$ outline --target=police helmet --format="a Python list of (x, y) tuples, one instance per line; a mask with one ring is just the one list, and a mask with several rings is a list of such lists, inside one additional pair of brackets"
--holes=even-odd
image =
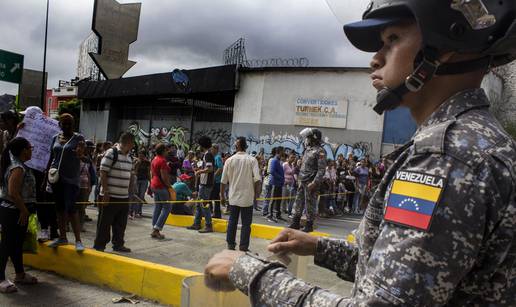
[[(414, 18), (421, 30), (423, 42), (422, 48), (416, 60), (414, 73), (407, 77), (405, 83), (394, 89), (387, 89), (379, 91), (377, 98), (377, 104), (374, 109), (380, 114), (384, 111), (397, 107), (406, 93), (419, 91), (434, 75), (441, 75), (460, 74), (502, 65), (510, 62), (516, 58), (516, 1), (512, 0), (371, 0), (363, 16), (363, 20), (344, 25), (344, 31), (353, 45), (359, 49), (368, 52), (376, 52), (382, 48), (381, 31), (386, 27), (407, 18)], [(439, 52), (450, 52), (451, 50), (460, 53), (476, 53), (482, 55), (477, 59), (453, 63), (438, 63)], [(326, 0), (331, 8), (336, 2), (344, 0)]]
[(316, 128), (305, 128), (300, 132), (300, 136), (305, 139), (308, 139), (316, 141), (319, 143), (323, 142), (322, 141), (322, 134), (320, 130)]

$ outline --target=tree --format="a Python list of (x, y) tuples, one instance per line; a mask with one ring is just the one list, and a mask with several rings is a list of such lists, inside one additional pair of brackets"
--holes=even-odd
[(75, 98), (73, 98), (67, 101), (61, 102), (60, 101), (58, 108), (58, 114), (60, 115), (64, 113), (68, 113), (72, 115), (74, 117), (75, 121), (75, 130), (78, 131), (80, 120), (81, 103), (79, 99)]

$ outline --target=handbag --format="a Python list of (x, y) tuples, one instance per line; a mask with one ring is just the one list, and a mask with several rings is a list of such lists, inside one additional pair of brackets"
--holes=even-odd
[[(70, 139), (70, 140), (63, 145), (63, 148), (61, 154), (59, 163), (57, 168), (52, 167), (52, 168), (49, 169), (48, 174), (48, 179), (49, 183), (54, 184), (58, 182), (59, 180), (59, 171), (62, 160), (64, 155), (64, 151), (66, 146), (75, 136), (75, 133)], [(57, 141), (57, 136), (56, 139)]]

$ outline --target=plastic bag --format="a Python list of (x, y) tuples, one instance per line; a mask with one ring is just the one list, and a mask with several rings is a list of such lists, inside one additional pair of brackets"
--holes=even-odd
[(37, 231), (38, 233), (38, 222), (37, 215), (35, 214), (31, 214), (28, 219), (28, 226), (23, 245), (23, 252), (26, 253), (37, 254), (38, 250)]

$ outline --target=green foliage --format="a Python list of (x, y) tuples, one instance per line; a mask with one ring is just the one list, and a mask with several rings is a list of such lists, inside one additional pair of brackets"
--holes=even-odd
[(80, 121), (80, 117), (81, 103), (79, 99), (75, 98), (69, 100), (64, 102), (60, 102), (58, 108), (58, 114), (60, 115), (64, 113), (68, 113), (72, 115), (74, 117), (75, 121), (75, 129), (77, 132), (79, 125)]

